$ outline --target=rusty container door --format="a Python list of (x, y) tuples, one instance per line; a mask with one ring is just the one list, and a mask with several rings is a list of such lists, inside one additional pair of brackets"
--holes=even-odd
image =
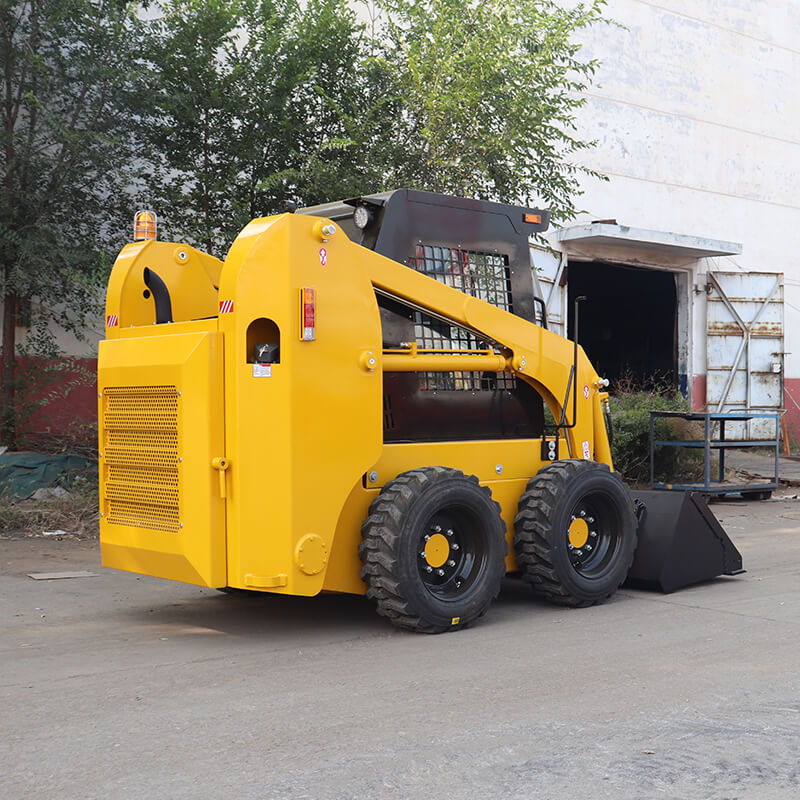
[[(564, 311), (566, 307), (565, 270), (567, 259), (566, 255), (555, 253), (550, 250), (535, 244), (530, 244), (529, 248), (534, 290), (534, 296), (541, 298), (545, 304), (548, 328), (563, 336), (567, 336)], [(541, 322), (540, 306), (535, 303), (536, 321)]]
[[(783, 300), (783, 274), (767, 272), (708, 272), (710, 288), (707, 307), (707, 408), (714, 412), (777, 412), (782, 408), (783, 396), (784, 311)], [(727, 423), (726, 439), (775, 439), (775, 422), (769, 419), (753, 419), (746, 423)]]

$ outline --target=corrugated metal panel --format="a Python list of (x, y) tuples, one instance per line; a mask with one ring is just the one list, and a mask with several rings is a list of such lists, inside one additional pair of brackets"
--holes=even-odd
[[(567, 257), (531, 243), (530, 248), (530, 256), (535, 294), (543, 299), (546, 305), (549, 329), (561, 335), (566, 336), (564, 317), (565, 299), (565, 290), (560, 284)], [(538, 305), (536, 309), (538, 319)]]
[[(709, 272), (710, 289), (707, 307), (707, 403), (709, 410), (720, 412), (748, 410), (761, 411), (779, 411), (783, 401), (783, 361), (784, 343), (783, 273), (762, 272)], [(774, 424), (769, 420), (754, 420), (746, 425), (731, 426), (730, 438), (770, 438), (774, 436)]]

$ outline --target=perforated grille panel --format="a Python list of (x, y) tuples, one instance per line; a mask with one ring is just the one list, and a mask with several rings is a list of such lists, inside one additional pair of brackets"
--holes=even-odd
[[(511, 280), (507, 256), (496, 253), (488, 253), (420, 244), (415, 247), (415, 254), (406, 260), (409, 266), (451, 287), (495, 305), (504, 310), (512, 311), (511, 294)], [(448, 325), (421, 312), (415, 312), (415, 337), (420, 348), (472, 350), (484, 350), (488, 345), (460, 327)], [(420, 388), (424, 390), (456, 390), (475, 391), (514, 388), (516, 379), (507, 373), (456, 372), (452, 373), (419, 373)]]
[(106, 515), (109, 523), (170, 532), (179, 531), (178, 452), (178, 392), (175, 386), (107, 387), (103, 392), (103, 414), (104, 428), (103, 457), (105, 473)]

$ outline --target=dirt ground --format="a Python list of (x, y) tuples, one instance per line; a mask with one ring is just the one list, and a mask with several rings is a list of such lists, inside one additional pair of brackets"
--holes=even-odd
[[(510, 578), (486, 619), (466, 631), (434, 637), (398, 632), (377, 617), (363, 597), (327, 596), (309, 599), (268, 596), (245, 598), (101, 568), (97, 541), (48, 538), (0, 538), (0, 797), (18, 800), (29, 798), (165, 799), (404, 798), (614, 799), (793, 800), (800, 796), (800, 504), (794, 488), (764, 502), (725, 501), (711, 506), (743, 554), (746, 575), (723, 578), (670, 595), (622, 589), (609, 604), (582, 610), (559, 609), (536, 601), (524, 585)], [(93, 571), (98, 577), (35, 581), (28, 572)]]

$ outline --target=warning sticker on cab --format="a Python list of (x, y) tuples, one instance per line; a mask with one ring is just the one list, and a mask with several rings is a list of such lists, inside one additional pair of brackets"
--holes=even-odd
[(591, 460), (591, 451), (590, 444), (588, 440), (584, 440), (582, 443), (583, 457), (586, 460)]
[(588, 400), (590, 396), (590, 389), (588, 385), (585, 385), (583, 389), (584, 399)]
[(271, 377), (272, 374), (271, 369), (271, 364), (265, 364), (253, 363), (253, 377)]

